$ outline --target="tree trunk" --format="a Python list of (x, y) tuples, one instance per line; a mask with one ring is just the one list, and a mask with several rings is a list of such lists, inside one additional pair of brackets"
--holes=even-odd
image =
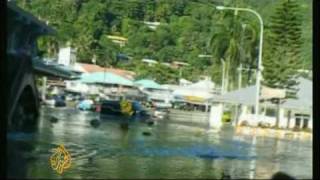
[(228, 92), (229, 82), (229, 59), (226, 63), (226, 67), (225, 72), (226, 73), (225, 78), (225, 86), (224, 90), (227, 92)]

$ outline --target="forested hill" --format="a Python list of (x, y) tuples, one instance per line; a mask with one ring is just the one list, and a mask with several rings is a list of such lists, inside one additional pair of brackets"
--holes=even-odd
[[(224, 58), (228, 63), (228, 71), (230, 75), (230, 84), (236, 84), (236, 69), (240, 63), (247, 67), (255, 68), (259, 33), (259, 23), (256, 17), (249, 13), (245, 12), (219, 11), (215, 9), (215, 5), (252, 8), (261, 14), (265, 24), (264, 40), (265, 44), (263, 54), (266, 59), (272, 52), (268, 39), (272, 34), (271, 22), (276, 10), (284, 0), (175, 0), (16, 0), (17, 4), (43, 20), (48, 21), (50, 26), (54, 27), (57, 31), (57, 36), (40, 40), (40, 48), (46, 51), (46, 56), (57, 56), (58, 46), (65, 46), (68, 42), (77, 48), (77, 61), (88, 62), (95, 56), (98, 64), (125, 68), (136, 71), (140, 77), (146, 77), (153, 78), (163, 83), (175, 82), (179, 75), (177, 71), (160, 65), (151, 69), (139, 63), (142, 58), (154, 59), (161, 62), (184, 61), (192, 65), (182, 70), (182, 76), (187, 79), (194, 80), (200, 75), (210, 75), (215, 82), (219, 82), (221, 77), (220, 59)], [(312, 56), (312, 0), (297, 0), (298, 10), (301, 15), (301, 31), (302, 39), (300, 58), (303, 63), (302, 68), (311, 68)], [(122, 49), (107, 38), (108, 35), (122, 36), (128, 39), (128, 43)], [(115, 56), (119, 53), (126, 54), (132, 58), (129, 63), (118, 62)], [(150, 28), (143, 22), (161, 22), (155, 30)], [(198, 54), (212, 54), (214, 58), (199, 58)], [(251, 74), (244, 73), (244, 77)]]

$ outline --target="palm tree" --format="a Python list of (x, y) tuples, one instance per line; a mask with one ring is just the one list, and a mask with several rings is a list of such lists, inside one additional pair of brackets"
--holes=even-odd
[(244, 18), (241, 18), (229, 12), (227, 12), (222, 15), (220, 22), (213, 26), (212, 35), (209, 41), (209, 47), (212, 51), (213, 56), (217, 59), (224, 59), (226, 66), (226, 82), (225, 86), (226, 90), (234, 89), (237, 76), (237, 73), (230, 74), (230, 72), (236, 72), (240, 62), (243, 63), (253, 65), (253, 63), (257, 53), (256, 51), (257, 41), (257, 34), (256, 27), (249, 23), (246, 23), (246, 29), (244, 32), (242, 24), (246, 22)]

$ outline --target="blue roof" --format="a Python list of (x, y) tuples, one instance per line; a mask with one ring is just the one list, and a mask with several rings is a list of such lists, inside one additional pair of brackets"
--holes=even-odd
[(133, 82), (127, 79), (112, 73), (106, 72), (97, 72), (95, 73), (86, 73), (81, 75), (81, 77), (80, 81), (86, 83), (100, 83), (111, 84), (115, 84), (127, 86), (133, 86)]
[(134, 84), (141, 86), (145, 88), (160, 89), (164, 89), (161, 85), (152, 80), (144, 79), (136, 81), (135, 80)]

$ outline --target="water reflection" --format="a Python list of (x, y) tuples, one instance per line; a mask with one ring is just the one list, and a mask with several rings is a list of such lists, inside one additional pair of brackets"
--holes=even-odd
[[(222, 131), (218, 133), (207, 131), (203, 129), (177, 125), (163, 121), (151, 127), (139, 122), (131, 124), (128, 131), (121, 130), (118, 123), (111, 121), (103, 121), (97, 129), (90, 126), (90, 120), (96, 118), (97, 114), (93, 113), (84, 114), (70, 109), (58, 110), (42, 109), (38, 132), (30, 135), (22, 134), (11, 134), (8, 138), (9, 144), (8, 157), (13, 156), (17, 159), (11, 159), (8, 172), (11, 178), (16, 171), (18, 177), (37, 178), (155, 178), (220, 178), (222, 174), (228, 175), (232, 178), (254, 179), (259, 178), (270, 178), (275, 172), (283, 171), (297, 178), (311, 178), (312, 160), (311, 152), (312, 146), (310, 141), (284, 140), (263, 137), (235, 135), (233, 127), (224, 127)], [(59, 145), (63, 144), (70, 153), (72, 158), (72, 166), (61, 176), (54, 172), (49, 165), (48, 160), (51, 154), (51, 149)], [(48, 120), (49, 115), (56, 115), (59, 119), (58, 123), (53, 123)], [(151, 137), (142, 135), (146, 131), (151, 133)]]

